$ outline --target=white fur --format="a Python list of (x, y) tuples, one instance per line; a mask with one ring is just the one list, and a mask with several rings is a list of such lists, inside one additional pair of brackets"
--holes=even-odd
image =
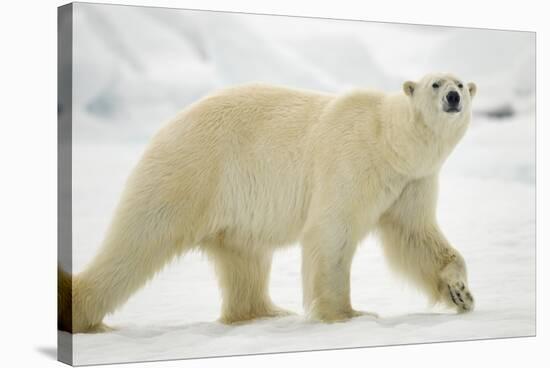
[[(267, 292), (272, 253), (278, 248), (297, 242), (302, 245), (304, 307), (311, 318), (329, 322), (347, 319), (360, 313), (352, 309), (350, 298), (350, 266), (357, 244), (374, 230), (379, 230), (390, 265), (420, 286), (435, 301), (442, 301), (462, 311), (471, 310), (474, 302), (467, 288), (465, 263), (459, 253), (449, 245), (436, 223), (437, 177), (443, 162), (464, 133), (470, 121), (470, 99), (475, 93), (474, 83), (458, 89), (458, 78), (447, 74), (431, 74), (419, 81), (404, 83), (405, 94), (387, 95), (379, 92), (359, 90), (343, 95), (334, 95), (263, 85), (248, 85), (224, 90), (203, 99), (180, 113), (156, 135), (129, 179), (101, 249), (87, 269), (73, 279), (73, 332), (83, 332), (98, 329), (104, 316), (121, 305), (171, 259), (193, 248), (200, 248), (213, 260), (223, 296), (221, 320), (228, 323), (287, 313), (273, 305)], [(442, 110), (444, 95), (451, 89), (460, 92), (462, 112), (448, 114)], [(438, 91), (431, 88), (435, 79), (442, 84)]]

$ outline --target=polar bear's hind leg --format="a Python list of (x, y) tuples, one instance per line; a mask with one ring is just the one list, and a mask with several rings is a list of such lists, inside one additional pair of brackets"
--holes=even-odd
[(222, 240), (218, 239), (207, 244), (205, 250), (209, 258), (213, 261), (222, 296), (222, 310), (220, 321), (227, 324), (237, 323), (259, 318), (284, 316), (292, 313), (274, 305), (270, 298), (268, 290), (272, 256), (270, 252), (260, 254), (250, 251), (244, 251), (230, 246)]

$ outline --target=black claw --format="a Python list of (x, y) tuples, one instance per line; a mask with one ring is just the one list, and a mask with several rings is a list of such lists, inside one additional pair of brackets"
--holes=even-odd
[(449, 292), (453, 302), (455, 305), (460, 306), (458, 302), (456, 300), (454, 293), (452, 291), (451, 287), (448, 285)]

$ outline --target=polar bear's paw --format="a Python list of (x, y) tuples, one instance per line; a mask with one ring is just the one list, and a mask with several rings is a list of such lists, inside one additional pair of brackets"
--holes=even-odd
[(447, 289), (449, 301), (454, 305), (459, 313), (469, 312), (474, 309), (474, 299), (471, 293), (465, 283), (461, 281), (457, 281), (453, 282), (447, 283)]
[(366, 316), (374, 318), (379, 318), (379, 316), (377, 313), (365, 311), (352, 310), (351, 315), (352, 318), (358, 317), (362, 317)]
[(101, 323), (92, 327), (87, 331), (85, 332), (92, 333), (106, 333), (115, 331), (116, 329), (105, 324), (103, 323)]
[(357, 317), (364, 317), (368, 316), (372, 318), (380, 318), (377, 314), (372, 312), (360, 311), (352, 309), (334, 311), (332, 310), (325, 310), (318, 308), (310, 310), (308, 314), (309, 319), (315, 320), (327, 323), (344, 322)]
[(284, 317), (293, 315), (297, 314), (293, 312), (276, 306), (272, 306), (258, 315), (257, 318), (267, 318)]
[(460, 313), (469, 312), (474, 309), (474, 299), (467, 285), (466, 268), (464, 261), (460, 256), (456, 255), (453, 260), (445, 267), (443, 269), (440, 274), (439, 293), (439, 298), (449, 306), (456, 309)]
[(273, 305), (260, 307), (254, 310), (238, 311), (225, 311), (222, 315), (219, 320), (221, 323), (228, 324), (239, 324), (248, 322), (254, 320), (268, 318), (273, 318), (290, 316), (296, 314), (293, 312)]

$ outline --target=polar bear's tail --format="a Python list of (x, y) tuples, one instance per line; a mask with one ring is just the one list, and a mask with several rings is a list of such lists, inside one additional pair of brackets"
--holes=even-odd
[(71, 275), (64, 271), (58, 266), (58, 293), (57, 297), (58, 301), (58, 329), (65, 331), (72, 332), (72, 279)]

